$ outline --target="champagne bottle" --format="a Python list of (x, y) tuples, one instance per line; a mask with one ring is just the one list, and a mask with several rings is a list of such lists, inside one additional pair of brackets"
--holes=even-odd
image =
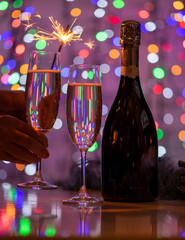
[(144, 201), (154, 201), (157, 196), (158, 149), (157, 136), (155, 125), (152, 114), (148, 106), (143, 94), (140, 82), (139, 73), (139, 58), (140, 32), (140, 23), (132, 20), (122, 22), (120, 39), (121, 47), (121, 75), (120, 82), (116, 97), (107, 117), (104, 128), (102, 142), (102, 195), (104, 200), (111, 201), (141, 202)]

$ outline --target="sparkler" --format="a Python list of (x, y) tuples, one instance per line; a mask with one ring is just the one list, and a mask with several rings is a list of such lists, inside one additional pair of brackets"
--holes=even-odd
[(90, 49), (94, 49), (95, 43), (94, 45), (94, 41), (89, 40), (89, 42), (85, 43), (84, 44), (88, 46)]
[(43, 40), (48, 41), (59, 40), (63, 46), (63, 44), (68, 44), (69, 44), (69, 46), (72, 41), (82, 40), (81, 37), (82, 31), (78, 28), (77, 27), (75, 31), (72, 31), (71, 29), (74, 24), (76, 20), (76, 18), (73, 22), (72, 25), (65, 30), (58, 21), (54, 20), (54, 19), (52, 16), (48, 18), (50, 20), (52, 24), (52, 28), (55, 29), (51, 33), (43, 29), (38, 27), (37, 29), (38, 29), (37, 33), (34, 36), (34, 40)]
[(24, 29), (26, 31), (30, 28), (35, 24), (37, 23), (30, 23), (29, 19), (25, 20), (27, 21), (27, 24), (22, 24), (25, 26)]

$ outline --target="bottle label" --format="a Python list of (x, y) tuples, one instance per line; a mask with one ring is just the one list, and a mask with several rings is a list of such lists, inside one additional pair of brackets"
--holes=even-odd
[(139, 76), (139, 68), (133, 65), (126, 67), (125, 66), (121, 66), (121, 75), (124, 76), (131, 78), (135, 78), (135, 77)]

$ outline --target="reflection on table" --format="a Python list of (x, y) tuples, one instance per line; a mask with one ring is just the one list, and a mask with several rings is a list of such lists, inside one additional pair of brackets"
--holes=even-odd
[[(119, 238), (123, 239), (134, 238), (168, 238), (185, 237), (185, 201), (157, 201), (153, 203), (118, 203), (106, 202), (102, 205), (97, 207), (81, 208), (66, 206), (62, 204), (62, 200), (74, 195), (74, 192), (67, 192), (60, 189), (58, 190), (37, 191), (20, 189), (9, 183), (2, 183), (0, 189), (0, 237), (5, 237), (24, 236), (69, 238), (78, 237), (89, 237), (100, 239), (107, 238), (114, 239)], [(100, 196), (100, 193), (93, 193)]]

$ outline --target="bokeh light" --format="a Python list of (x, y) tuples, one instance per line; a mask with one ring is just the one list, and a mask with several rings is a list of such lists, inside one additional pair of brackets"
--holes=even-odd
[(154, 68), (153, 71), (153, 76), (158, 79), (163, 79), (165, 75), (165, 71), (161, 68), (157, 67), (159, 68)]

